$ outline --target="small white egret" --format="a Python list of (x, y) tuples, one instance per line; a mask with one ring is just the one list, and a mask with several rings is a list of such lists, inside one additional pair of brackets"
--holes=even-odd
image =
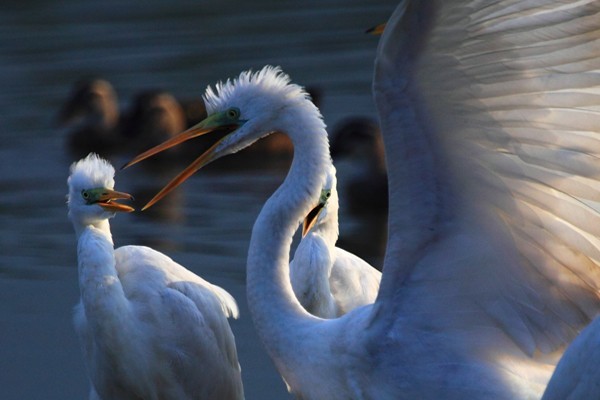
[(324, 318), (334, 318), (345, 314), (354, 308), (375, 302), (382, 274), (362, 259), (347, 251), (335, 246), (339, 235), (338, 222), (338, 196), (336, 186), (336, 169), (332, 164), (327, 173), (318, 203), (304, 220), (302, 232), (303, 238), (297, 247), (290, 265), (290, 278), (293, 290), (303, 307), (312, 314)]
[(235, 300), (223, 289), (209, 283), (162, 254), (150, 248), (141, 246), (126, 246), (114, 249), (108, 220), (117, 212), (134, 211), (131, 207), (118, 203), (114, 200), (132, 198), (128, 194), (114, 191), (114, 169), (109, 163), (93, 154), (72, 165), (69, 179), (68, 210), (78, 241), (77, 251), (81, 300), (75, 309), (74, 324), (81, 343), (88, 374), (92, 384), (90, 399), (243, 399), (241, 376), (234, 339), (226, 317), (237, 317), (238, 310)]
[(189, 138), (219, 128), (233, 129), (170, 183), (148, 205), (154, 203), (205, 164), (243, 148), (273, 131), (285, 132), (294, 143), (294, 157), (287, 178), (265, 204), (254, 225), (247, 259), (247, 293), (249, 306), (259, 336), (291, 391), (301, 399), (539, 399), (564, 348), (600, 309), (600, 214), (588, 204), (600, 198), (598, 184), (600, 79), (598, 57), (600, 1), (557, 2), (549, 0), (457, 0), (443, 1), (403, 0), (389, 20), (382, 36), (375, 65), (374, 89), (385, 145), (389, 184), (388, 243), (377, 302), (334, 319), (319, 319), (306, 312), (294, 295), (289, 278), (289, 253), (294, 232), (318, 199), (325, 172), (330, 164), (327, 134), (319, 111), (308, 101), (304, 92), (277, 69), (267, 67), (255, 74), (242, 73), (237, 80), (225, 82), (205, 92), (208, 118), (188, 131), (134, 159), (133, 163)]

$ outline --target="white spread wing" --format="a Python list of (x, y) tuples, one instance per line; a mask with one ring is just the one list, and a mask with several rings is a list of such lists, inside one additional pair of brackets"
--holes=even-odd
[(380, 295), (381, 304), (394, 308), (390, 313), (405, 313), (442, 331), (456, 328), (481, 329), (486, 326), (499, 326), (526, 354), (549, 353), (569, 343), (600, 309), (598, 291), (600, 284), (600, 215), (593, 207), (600, 198), (600, 2), (596, 0), (568, 1), (410, 1), (404, 0), (388, 23), (378, 51), (374, 88), (385, 142), (390, 184), (390, 231)]

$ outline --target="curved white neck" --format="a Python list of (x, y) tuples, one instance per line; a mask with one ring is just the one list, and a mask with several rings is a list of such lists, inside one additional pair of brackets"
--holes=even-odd
[(280, 368), (289, 362), (277, 362), (300, 352), (298, 341), (293, 339), (295, 333), (303, 331), (302, 327), (319, 321), (304, 310), (296, 298), (292, 289), (289, 276), (289, 255), (292, 238), (301, 221), (318, 201), (325, 174), (331, 163), (327, 134), (318, 110), (313, 106), (286, 110), (290, 114), (298, 112), (298, 115), (288, 115), (287, 120), (298, 121), (293, 125), (279, 129), (290, 137), (294, 146), (294, 158), (288, 174), (283, 183), (265, 204), (254, 225), (247, 262), (247, 294), (249, 306), (257, 331), (272, 358)]
[(81, 301), (84, 307), (88, 323), (92, 325), (95, 332), (103, 332), (116, 338), (123, 324), (127, 322), (128, 314), (128, 302), (117, 273), (114, 252), (114, 246), (110, 229), (109, 221), (106, 219), (101, 221), (87, 224), (73, 222), (78, 240), (78, 270)]
[[(339, 237), (339, 232), (338, 211), (336, 210), (334, 211), (328, 210), (327, 220), (321, 223), (320, 225), (313, 229), (314, 232), (324, 238), (326, 242), (332, 249), (336, 244)], [(336, 198), (335, 201), (339, 201)]]
[(88, 223), (83, 223), (75, 218), (69, 213), (69, 218), (71, 219), (76, 235), (78, 241), (82, 234), (87, 228), (93, 227), (96, 228), (104, 234), (109, 242), (113, 243), (110, 227), (109, 219), (105, 219)]

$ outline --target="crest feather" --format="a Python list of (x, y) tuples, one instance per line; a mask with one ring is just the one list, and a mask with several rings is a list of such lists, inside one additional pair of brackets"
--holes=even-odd
[(203, 97), (208, 114), (225, 110), (230, 104), (231, 99), (252, 96), (264, 95), (266, 93), (283, 93), (288, 97), (298, 97), (304, 99), (309, 97), (302, 87), (292, 83), (290, 77), (278, 67), (267, 65), (260, 70), (255, 72), (250, 70), (240, 73), (239, 77), (233, 80), (229, 79), (224, 82), (220, 82), (216, 84), (214, 89), (209, 85)]
[(78, 190), (100, 187), (103, 187), (111, 189), (114, 187), (114, 178), (115, 170), (113, 166), (106, 160), (94, 153), (90, 153), (88, 156), (72, 164), (70, 168), (70, 176), (68, 180), (69, 187)]

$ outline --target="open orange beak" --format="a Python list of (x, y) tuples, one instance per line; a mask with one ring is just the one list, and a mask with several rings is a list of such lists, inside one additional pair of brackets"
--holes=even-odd
[(127, 205), (116, 202), (115, 200), (121, 199), (132, 200), (133, 196), (127, 193), (115, 191), (109, 189), (105, 189), (102, 194), (98, 197), (98, 201), (95, 203), (101, 207), (105, 210), (111, 212), (131, 212), (135, 209)]
[(135, 164), (152, 156), (191, 139), (207, 134), (221, 128), (224, 129), (233, 128), (230, 130), (235, 130), (238, 126), (209, 127), (201, 126), (202, 122), (178, 134), (158, 145), (140, 154), (121, 167), (122, 170)]
[(165, 196), (182, 183), (197, 171), (212, 161), (216, 156), (215, 148), (232, 132), (241, 126), (245, 121), (241, 120), (237, 117), (233, 117), (227, 112), (213, 114), (196, 125), (137, 156), (121, 168), (126, 168), (156, 154), (196, 137), (218, 130), (224, 131), (228, 133), (213, 145), (171, 181), (141, 209), (146, 210)]
[(325, 208), (325, 203), (319, 201), (319, 204), (311, 210), (303, 222), (302, 231), (302, 237), (305, 237), (308, 232), (310, 231), (317, 221), (320, 213)]

